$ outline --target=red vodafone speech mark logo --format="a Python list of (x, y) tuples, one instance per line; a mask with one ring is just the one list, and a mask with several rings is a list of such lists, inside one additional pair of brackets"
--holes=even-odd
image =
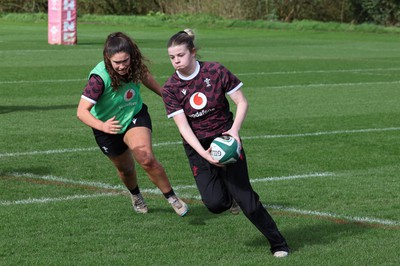
[(202, 109), (206, 106), (207, 102), (207, 98), (206, 97), (203, 93), (199, 92), (197, 92), (191, 96), (190, 99), (190, 104), (194, 109), (198, 110)]
[(128, 101), (132, 99), (135, 95), (135, 91), (133, 89), (129, 89), (128, 92), (127, 90), (124, 96), (125, 101)]

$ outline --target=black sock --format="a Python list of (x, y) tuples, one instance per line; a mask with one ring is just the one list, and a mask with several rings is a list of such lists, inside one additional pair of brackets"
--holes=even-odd
[(134, 187), (136, 188), (130, 189), (129, 190), (132, 195), (136, 195), (140, 193), (140, 190), (138, 186)]
[(167, 193), (163, 193), (163, 194), (166, 199), (170, 198), (170, 197), (175, 195), (175, 193), (173, 189), (171, 188), (172, 189), (168, 192)]

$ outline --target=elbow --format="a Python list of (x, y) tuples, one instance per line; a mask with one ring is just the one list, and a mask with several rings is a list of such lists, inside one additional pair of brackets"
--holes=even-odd
[(82, 111), (78, 109), (76, 113), (76, 118), (81, 121), (82, 121), (82, 115), (83, 117), (82, 112)]

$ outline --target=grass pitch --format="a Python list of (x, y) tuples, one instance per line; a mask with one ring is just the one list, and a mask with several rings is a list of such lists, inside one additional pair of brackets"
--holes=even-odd
[(166, 52), (166, 42), (171, 35), (190, 25), (144, 27), (126, 22), (122, 24), (78, 23), (78, 46), (52, 46), (47, 44), (47, 27), (45, 23), (1, 21), (0, 30), (0, 185), (0, 265), (328, 265), (398, 265), (398, 245), (400, 222), (400, 184), (399, 180), (400, 114), (400, 35), (396, 33), (380, 33), (283, 29), (260, 29), (195, 27), (202, 60), (222, 62), (245, 83), (243, 89), (251, 106), (241, 132), (248, 159), (252, 183), (293, 250), (291, 256), (282, 260), (271, 257), (267, 242), (243, 215), (233, 216), (229, 214), (213, 215), (202, 205), (181, 146), (178, 132), (172, 120), (167, 120), (161, 99), (146, 89), (141, 90), (153, 119), (154, 152), (165, 167), (178, 194), (190, 204), (190, 212), (184, 219), (177, 216), (139, 167), (139, 181), (150, 209), (149, 215), (137, 215), (131, 209), (130, 200), (111, 164), (96, 147), (90, 129), (76, 119), (76, 108), (88, 74), (94, 65), (101, 60), (102, 48), (106, 36), (113, 31), (123, 31), (135, 38), (144, 53), (152, 62), (150, 68), (158, 81), (162, 84), (173, 71)]

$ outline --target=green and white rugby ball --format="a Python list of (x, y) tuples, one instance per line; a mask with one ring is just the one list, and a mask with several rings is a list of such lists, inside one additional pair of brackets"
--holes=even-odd
[(234, 163), (239, 159), (240, 155), (240, 150), (241, 148), (239, 143), (233, 137), (229, 136), (222, 136), (214, 139), (210, 145), (211, 149), (211, 155), (214, 159), (219, 161), (220, 164), (227, 164)]

